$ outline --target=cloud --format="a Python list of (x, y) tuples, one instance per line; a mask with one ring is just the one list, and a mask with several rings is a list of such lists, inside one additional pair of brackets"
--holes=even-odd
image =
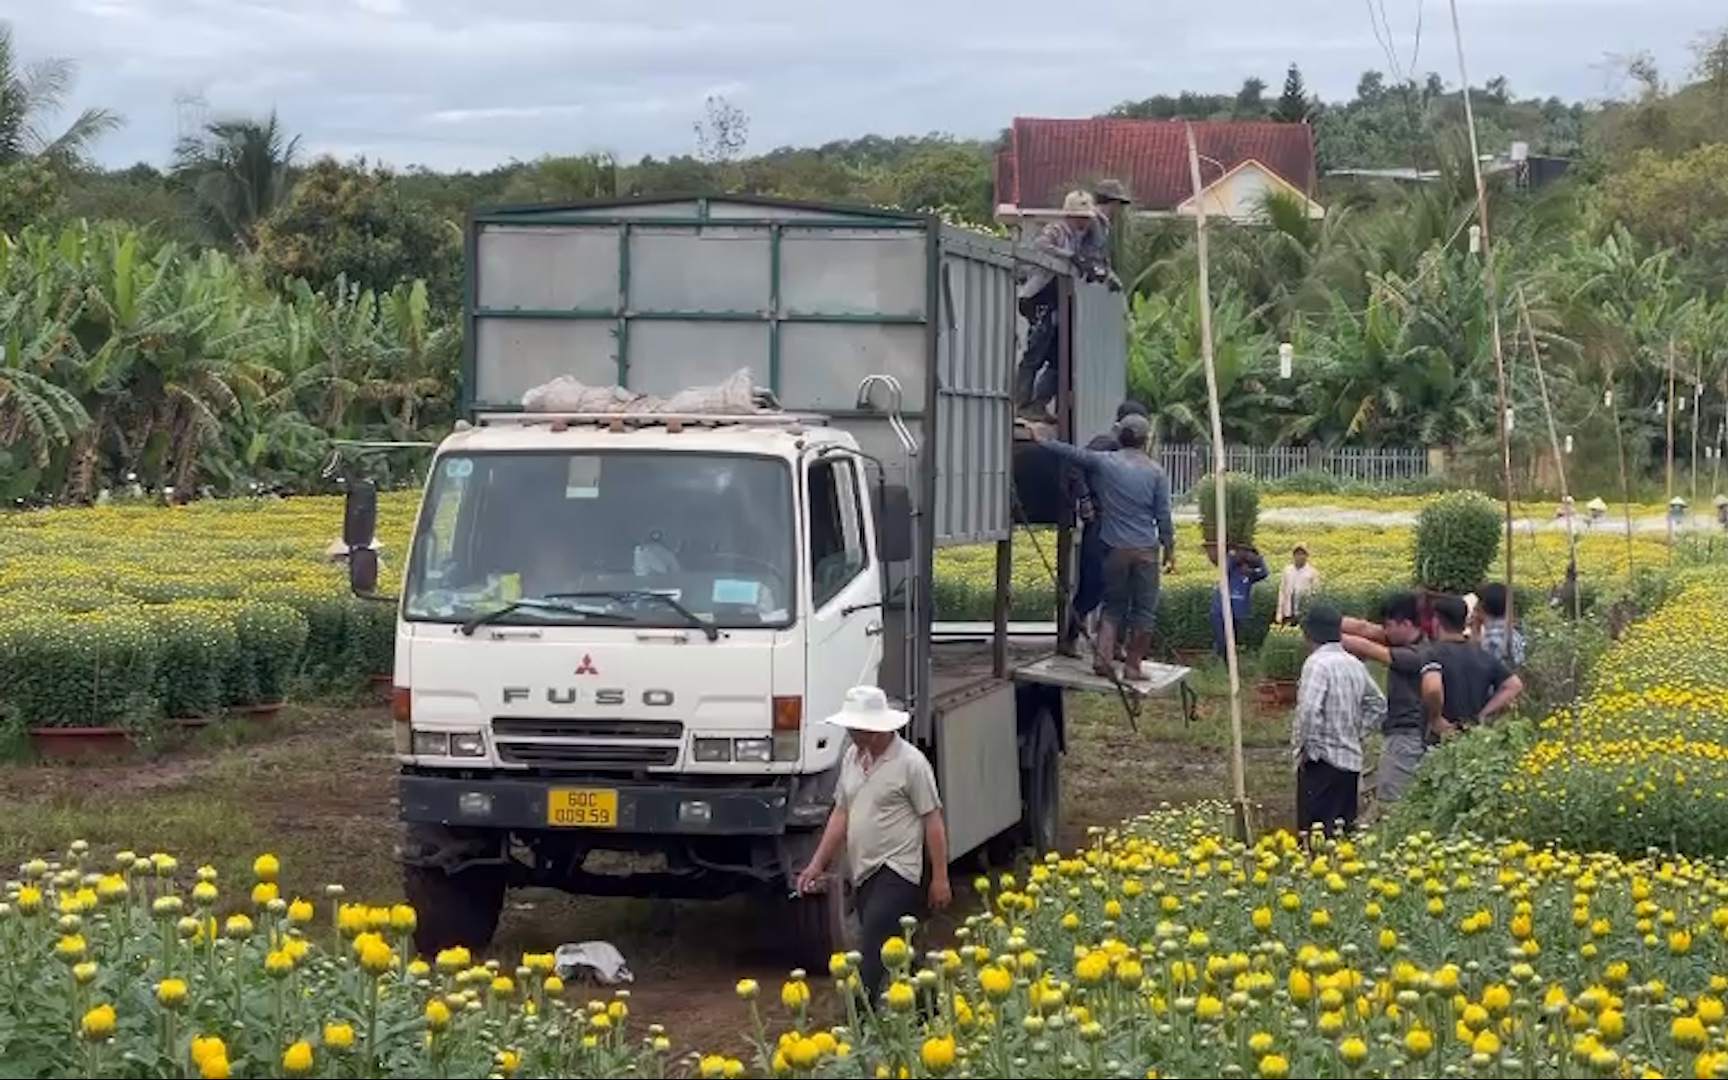
[[(811, 5), (805, 0), (734, 0), (722, 9), (698, 0), (583, 0), (67, 0), (0, 0), (25, 58), (61, 56), (82, 64), (76, 103), (117, 107), (129, 123), (100, 146), (107, 164), (166, 160), (178, 131), (207, 113), (176, 107), (176, 97), (201, 96), (210, 116), (277, 112), (310, 153), (364, 154), (399, 165), (484, 168), (508, 159), (608, 149), (624, 158), (689, 152), (706, 95), (720, 90), (749, 115), (752, 150), (862, 135), (945, 131), (988, 138), (1017, 115), (1087, 115), (1128, 99), (1184, 89), (1228, 91), (1255, 75), (1277, 90), (1288, 62), (1299, 61), (1311, 87), (1331, 99), (1350, 95), (1362, 70), (1457, 73), (1447, 11), (1441, 0), (1373, 0), (1372, 7), (1338, 0), (1237, 0), (1222, 20), (1215, 9), (1127, 3), (1064, 10), (1041, 0), (878, 0), (868, 5)], [(1691, 40), (1723, 19), (1719, 0), (1458, 0), (1475, 81), (1504, 72), (1516, 92), (1587, 98), (1613, 91), (1603, 56), (1649, 48), (1672, 76), (1689, 64)]]

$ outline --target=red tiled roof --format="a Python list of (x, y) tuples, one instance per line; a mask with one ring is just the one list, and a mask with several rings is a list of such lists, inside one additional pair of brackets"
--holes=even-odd
[[(1113, 177), (1127, 185), (1138, 209), (1172, 210), (1192, 194), (1184, 121), (1113, 118), (1077, 119), (1016, 118), (1011, 126), (1009, 147), (997, 155), (994, 172), (996, 201), (1029, 209), (1058, 207), (1071, 187)], [(1196, 143), (1202, 161), (1202, 182), (1211, 183), (1223, 173), (1206, 159), (1214, 159), (1227, 171), (1253, 159), (1311, 197), (1316, 193), (1317, 173), (1312, 129), (1307, 123), (1193, 121)]]

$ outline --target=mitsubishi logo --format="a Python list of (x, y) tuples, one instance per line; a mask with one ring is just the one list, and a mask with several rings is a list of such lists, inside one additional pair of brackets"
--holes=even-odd
[(599, 673), (589, 654), (584, 654), (579, 663), (575, 669), (574, 674), (579, 675), (598, 675)]

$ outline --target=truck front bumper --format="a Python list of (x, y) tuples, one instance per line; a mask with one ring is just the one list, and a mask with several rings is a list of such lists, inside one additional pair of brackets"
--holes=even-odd
[[(826, 815), (826, 807), (793, 809), (790, 790), (779, 787), (748, 789), (677, 785), (653, 786), (534, 779), (470, 778), (404, 774), (399, 777), (400, 812), (404, 822), (468, 828), (652, 835), (770, 836), (785, 833), (790, 828), (819, 826)], [(549, 808), (571, 790), (613, 805), (609, 824), (566, 825), (555, 822)]]

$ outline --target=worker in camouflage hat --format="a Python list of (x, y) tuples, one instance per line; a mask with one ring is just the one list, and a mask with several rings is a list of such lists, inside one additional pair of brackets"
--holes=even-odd
[[(1127, 189), (1120, 180), (1105, 179), (1092, 186), (1092, 195), (1096, 212), (1082, 239), (1080, 250), (1081, 256), (1107, 268), (1111, 267), (1111, 238), (1113, 228), (1132, 201)], [(1111, 268), (1107, 278), (1113, 288), (1120, 288)]]

